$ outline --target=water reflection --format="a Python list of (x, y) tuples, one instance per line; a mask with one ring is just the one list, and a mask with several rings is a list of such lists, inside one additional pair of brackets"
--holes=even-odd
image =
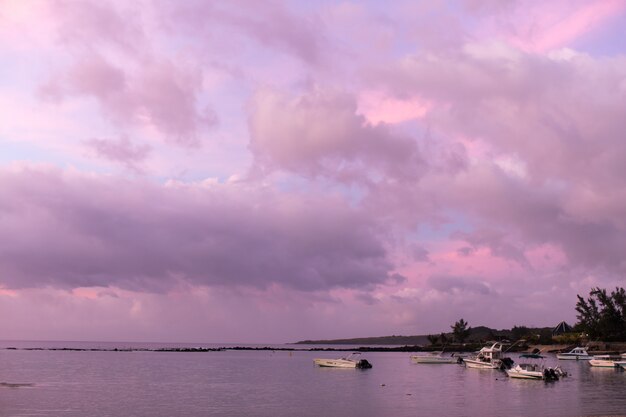
[[(231, 416), (251, 415), (258, 416), (392, 416), (397, 417), (421, 415), (438, 416), (569, 416), (619, 414), (626, 410), (626, 371), (592, 368), (584, 361), (559, 363), (570, 376), (554, 382), (510, 379), (501, 371), (469, 369), (455, 364), (431, 365), (410, 363), (409, 354), (385, 352), (363, 354), (374, 366), (366, 370), (320, 368), (313, 365), (313, 358), (338, 356), (332, 352), (231, 351), (196, 353), (131, 352), (81, 352), (1, 350), (2, 380), (10, 384), (35, 384), (29, 387), (3, 390), (2, 415), (36, 414), (73, 416), (138, 415), (165, 416), (196, 416), (208, 415)], [(556, 359), (551, 356), (547, 365), (557, 365)]]

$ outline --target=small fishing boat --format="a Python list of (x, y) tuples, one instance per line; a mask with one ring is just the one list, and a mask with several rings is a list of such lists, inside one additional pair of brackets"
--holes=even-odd
[[(547, 367), (542, 363), (532, 362), (524, 362), (516, 365), (510, 369), (506, 370), (507, 375), (512, 378), (539, 380), (557, 380), (561, 377), (566, 375), (566, 373), (558, 367), (553, 368)], [(524, 354), (519, 356), (521, 358), (539, 360), (546, 359), (542, 356), (537, 354)]]
[(372, 368), (372, 364), (365, 359), (357, 359), (354, 357), (361, 354), (356, 352), (351, 354), (346, 357), (338, 359), (333, 359), (317, 358), (313, 360), (315, 364), (321, 367), (348, 368), (352, 368), (365, 369)]
[(461, 359), (454, 354), (453, 352), (451, 356), (443, 356), (443, 351), (437, 352), (429, 355), (413, 355), (410, 357), (412, 362), (420, 364), (452, 364), (459, 363)]
[(562, 360), (587, 360), (592, 359), (592, 355), (589, 355), (585, 347), (576, 347), (569, 352), (557, 353), (557, 359)]
[(619, 367), (622, 357), (618, 355), (596, 355), (588, 362), (592, 367), (613, 368)]
[(484, 347), (474, 356), (463, 359), (463, 361), (468, 368), (481, 369), (503, 369), (507, 367), (506, 364), (511, 362), (509, 358), (503, 358), (502, 353), (502, 343), (496, 342), (490, 347)]

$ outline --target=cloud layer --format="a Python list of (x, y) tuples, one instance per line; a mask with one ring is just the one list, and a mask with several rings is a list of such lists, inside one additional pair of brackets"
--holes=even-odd
[(43, 169), (20, 169), (2, 173), (0, 177), (2, 225), (0, 235), (5, 244), (1, 252), (0, 262), (5, 288), (26, 288), (47, 285), (72, 288), (113, 286), (136, 291), (167, 291), (180, 284), (234, 287), (241, 286), (265, 288), (274, 283), (287, 287), (307, 291), (374, 286), (390, 279), (391, 265), (376, 230), (361, 213), (336, 200), (311, 196), (300, 199), (278, 195), (270, 190), (251, 190), (244, 185), (192, 184), (171, 184), (164, 186), (87, 176)]
[[(274, 340), (432, 332), (439, 332), (460, 317), (488, 326), (547, 325), (574, 318), (575, 295), (595, 286), (623, 285), (626, 199), (626, 59), (621, 28), (626, 24), (626, 3), (618, 0), (558, 0), (546, 4), (530, 1), (397, 2), (381, 8), (374, 4), (341, 2), (287, 2), (139, 1), (0, 1), (0, 115), (0, 298), (15, 310), (32, 312), (20, 326), (0, 320), (0, 329), (21, 338), (53, 337), (38, 324), (48, 316), (59, 338), (80, 334), (82, 323), (71, 315), (78, 311), (103, 328), (110, 340), (140, 333), (144, 339), (168, 337), (162, 325), (176, 327), (169, 316), (193, 318), (172, 337), (179, 340), (201, 332), (220, 340), (239, 340), (272, 322)], [(128, 323), (115, 328), (106, 314)]]

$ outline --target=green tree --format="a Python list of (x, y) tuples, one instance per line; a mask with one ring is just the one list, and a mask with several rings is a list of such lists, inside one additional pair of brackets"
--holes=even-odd
[(468, 323), (462, 318), (451, 326), (453, 333), (454, 338), (457, 342), (462, 343), (469, 337), (471, 331), (471, 327), (468, 327)]
[(442, 345), (444, 345), (448, 342), (448, 338), (445, 333), (442, 332), (439, 336), (439, 339)]
[(432, 345), (436, 345), (438, 340), (439, 340), (439, 336), (437, 335), (427, 335), (427, 338), (431, 346)]
[(550, 329), (540, 329), (538, 335), (538, 343), (542, 344), (546, 344), (546, 345), (554, 343), (553, 340), (552, 334), (552, 330)]
[(607, 341), (622, 341), (626, 340), (626, 291), (622, 288), (618, 287), (608, 295), (607, 290), (596, 287), (591, 290), (587, 300), (577, 294), (578, 301), (576, 305), (577, 317), (578, 321), (577, 326), (587, 333), (591, 339), (599, 339)]
[(512, 335), (512, 339), (515, 341), (525, 338), (530, 334), (530, 330), (528, 327), (524, 326), (514, 326), (511, 330)]

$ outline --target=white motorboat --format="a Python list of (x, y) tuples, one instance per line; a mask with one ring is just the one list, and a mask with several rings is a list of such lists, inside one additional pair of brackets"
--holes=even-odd
[(352, 353), (346, 357), (338, 359), (333, 359), (317, 358), (313, 360), (315, 364), (321, 367), (350, 368), (356, 368), (363, 369), (372, 368), (372, 366), (367, 360), (363, 359), (356, 359), (355, 356), (361, 353)]
[(592, 355), (589, 355), (585, 347), (577, 347), (568, 352), (559, 353), (556, 355), (559, 360), (587, 360), (592, 359)]
[(620, 357), (620, 360), (616, 362), (616, 366), (618, 366), (626, 370), (626, 353), (622, 353)]
[(622, 357), (618, 355), (595, 355), (590, 361), (589, 359), (589, 364), (593, 367), (614, 368), (619, 367)]
[(452, 364), (459, 363), (460, 357), (455, 356), (454, 352), (451, 356), (443, 356), (443, 351), (441, 352), (436, 352), (432, 354), (428, 355), (413, 355), (410, 357), (412, 362), (420, 364)]
[(507, 375), (512, 378), (529, 379), (535, 379), (539, 380), (543, 379), (543, 371), (540, 366), (536, 364), (526, 363), (521, 363), (506, 371)]
[[(557, 380), (561, 377), (566, 375), (566, 373), (558, 367), (553, 368), (547, 367), (542, 363), (528, 362), (524, 362), (516, 365), (510, 369), (506, 370), (507, 375), (512, 378), (542, 380)], [(542, 356), (537, 354), (524, 354), (519, 357), (530, 359), (546, 359)]]
[(466, 358), (463, 360), (467, 368), (484, 369), (501, 369), (505, 367), (505, 361), (503, 361), (502, 352), (502, 343), (496, 342), (490, 347), (484, 347), (478, 352), (476, 356)]

